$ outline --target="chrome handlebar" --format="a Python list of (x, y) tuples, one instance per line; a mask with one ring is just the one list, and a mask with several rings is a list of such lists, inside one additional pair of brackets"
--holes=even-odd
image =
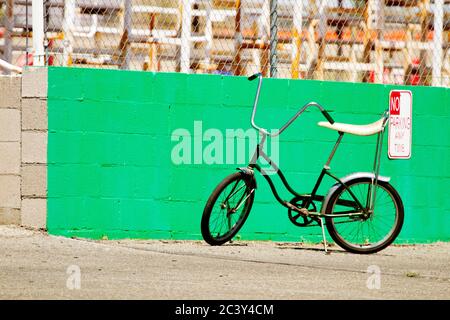
[(252, 81), (257, 78), (259, 79), (257, 90), (254, 102), (252, 114), (251, 119), (251, 125), (260, 132), (271, 137), (275, 137), (279, 135), (288, 127), (305, 111), (310, 107), (317, 107), (322, 113), (327, 120), (332, 124), (335, 123), (333, 119), (329, 114), (319, 103), (315, 102), (310, 102), (306, 104), (301, 108), (297, 112), (294, 116), (287, 121), (279, 130), (274, 133), (271, 133), (267, 130), (256, 125), (255, 121), (256, 111), (260, 93), (263, 78), (261, 73), (257, 73), (248, 77), (248, 81)]

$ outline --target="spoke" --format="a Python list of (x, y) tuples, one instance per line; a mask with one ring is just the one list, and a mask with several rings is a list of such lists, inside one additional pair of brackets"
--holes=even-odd
[(377, 243), (378, 241), (383, 239), (385, 237), (377, 231), (373, 225), (373, 224), (370, 223), (368, 224), (371, 229), (379, 236), (379, 240), (378, 238)]
[[(232, 182), (224, 188), (217, 198), (216, 202), (213, 206), (209, 223), (210, 233), (213, 237), (218, 238), (226, 237), (240, 222), (245, 212), (247, 206), (245, 204), (248, 200), (251, 194), (245, 181), (240, 178)], [(224, 204), (225, 208), (221, 208)], [(232, 210), (236, 210), (236, 212), (232, 212)]]
[(380, 222), (378, 223), (383, 223), (387, 225), (389, 225), (395, 221), (395, 219), (387, 216), (376, 216), (376, 214), (375, 212), (375, 216), (370, 217), (369, 219), (375, 223)]
[[(246, 192), (243, 193), (239, 199), (239, 200), (236, 205), (235, 203), (233, 206), (233, 210), (237, 210), (242, 205), (243, 201), (246, 201), (251, 194), (252, 190), (250, 193)], [(244, 191), (248, 191), (247, 189)], [(248, 195), (245, 194), (248, 193)]]
[(292, 217), (295, 221), (296, 220), (301, 216), (301, 213), (300, 213), (296, 214), (296, 215)]
[[(352, 225), (355, 226), (356, 223), (357, 225), (357, 227), (352, 230), (354, 231), (352, 231), (348, 234), (349, 238), (353, 233), (354, 235), (355, 231), (358, 231), (359, 224), (360, 223), (356, 222)], [(354, 238), (355, 237), (351, 238), (354, 239)]]
[(236, 189), (238, 190), (234, 190), (237, 185), (239, 183), (237, 182), (235, 186), (235, 187), (233, 187), (232, 193), (229, 194), (226, 199), (227, 200), (231, 199), (232, 197), (244, 187), (246, 187), (245, 183), (240, 187)]
[[(382, 221), (383, 224), (388, 227), (388, 231), (387, 234), (389, 234), (392, 230), (395, 225), (395, 220), (391, 223), (393, 224), (388, 224)], [(378, 230), (380, 226), (378, 226), (378, 227), (373, 224), (372, 225), (374, 229), (374, 230)]]
[(216, 223), (217, 226), (217, 221), (220, 219), (221, 215), (217, 214), (214, 220), (209, 222)]

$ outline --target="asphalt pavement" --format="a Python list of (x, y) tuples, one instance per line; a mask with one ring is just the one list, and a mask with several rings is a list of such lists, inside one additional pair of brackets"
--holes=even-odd
[(438, 243), (422, 245), (392, 246), (376, 254), (368, 255), (357, 255), (346, 252), (335, 246), (330, 247), (331, 254), (325, 255), (320, 245), (258, 241), (238, 241), (218, 247), (212, 247), (201, 241), (123, 240), (119, 241), (107, 240), (98, 241), (51, 236), (42, 231), (30, 230), (15, 226), (0, 226), (0, 299), (248, 299), (252, 300), (276, 299), (450, 299), (450, 243)]

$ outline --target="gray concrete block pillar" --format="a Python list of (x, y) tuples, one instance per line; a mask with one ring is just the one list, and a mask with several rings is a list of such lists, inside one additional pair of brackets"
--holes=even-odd
[(47, 150), (48, 132), (47, 99), (47, 68), (36, 68), (28, 70), (23, 74), (22, 87), (22, 102), (21, 135), (22, 142), (21, 157), (21, 225), (34, 228), (46, 228), (47, 204)]
[(21, 77), (17, 76), (0, 76), (0, 224), (20, 224), (21, 195), (20, 170), (21, 160)]

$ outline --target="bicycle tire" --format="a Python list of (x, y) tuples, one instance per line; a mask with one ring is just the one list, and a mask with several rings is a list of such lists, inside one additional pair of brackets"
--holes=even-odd
[[(355, 220), (347, 222), (355, 224), (356, 222), (366, 223), (370, 220), (373, 221), (376, 217), (379, 222), (383, 212), (387, 212), (389, 207), (383, 210), (377, 203), (382, 196), (378, 194), (383, 191), (392, 201), (395, 211), (394, 220), (392, 225), (386, 235), (381, 234), (382, 238), (378, 241), (374, 243), (352, 243), (342, 235), (343, 231), (338, 229), (334, 218), (325, 218), (327, 229), (332, 239), (341, 247), (347, 251), (359, 254), (369, 254), (377, 252), (384, 249), (394, 241), (400, 232), (404, 221), (404, 207), (400, 196), (393, 186), (387, 182), (378, 181), (377, 188), (377, 193), (373, 216), (365, 220)], [(342, 184), (331, 196), (325, 211), (326, 214), (334, 214), (336, 205), (340, 199), (345, 200), (342, 196), (349, 193)], [(372, 182), (372, 179), (368, 177), (352, 179), (346, 183), (347, 187), (355, 191), (357, 186), (365, 185), (369, 186)], [(367, 201), (367, 197), (366, 200), (362, 199), (358, 199), (364, 206)], [(361, 227), (362, 231), (358, 230), (357, 236), (360, 232), (364, 237), (364, 227)], [(382, 222), (387, 226), (386, 221)], [(371, 226), (368, 226), (368, 232)], [(354, 193), (357, 198), (356, 192)], [(377, 206), (379, 210), (377, 212)]]
[[(247, 219), (253, 204), (255, 185), (254, 178), (241, 172), (237, 172), (228, 176), (218, 184), (208, 199), (203, 212), (201, 223), (201, 232), (204, 240), (209, 244), (215, 246), (224, 244), (232, 239), (242, 227)], [(211, 228), (211, 221), (214, 209), (217, 204), (217, 201), (223, 192), (234, 183), (237, 186), (242, 181), (245, 185), (245, 193), (244, 195), (245, 203), (242, 203), (242, 210), (237, 219), (229, 230), (226, 230), (225, 233), (221, 234)], [(227, 195), (224, 200), (227, 204), (223, 203), (219, 204), (221, 209), (228, 209), (223, 207), (223, 205), (228, 206)], [(230, 225), (229, 220), (234, 213), (230, 214), (228, 211), (226, 214), (228, 225)], [(220, 218), (216, 216), (216, 222)]]

